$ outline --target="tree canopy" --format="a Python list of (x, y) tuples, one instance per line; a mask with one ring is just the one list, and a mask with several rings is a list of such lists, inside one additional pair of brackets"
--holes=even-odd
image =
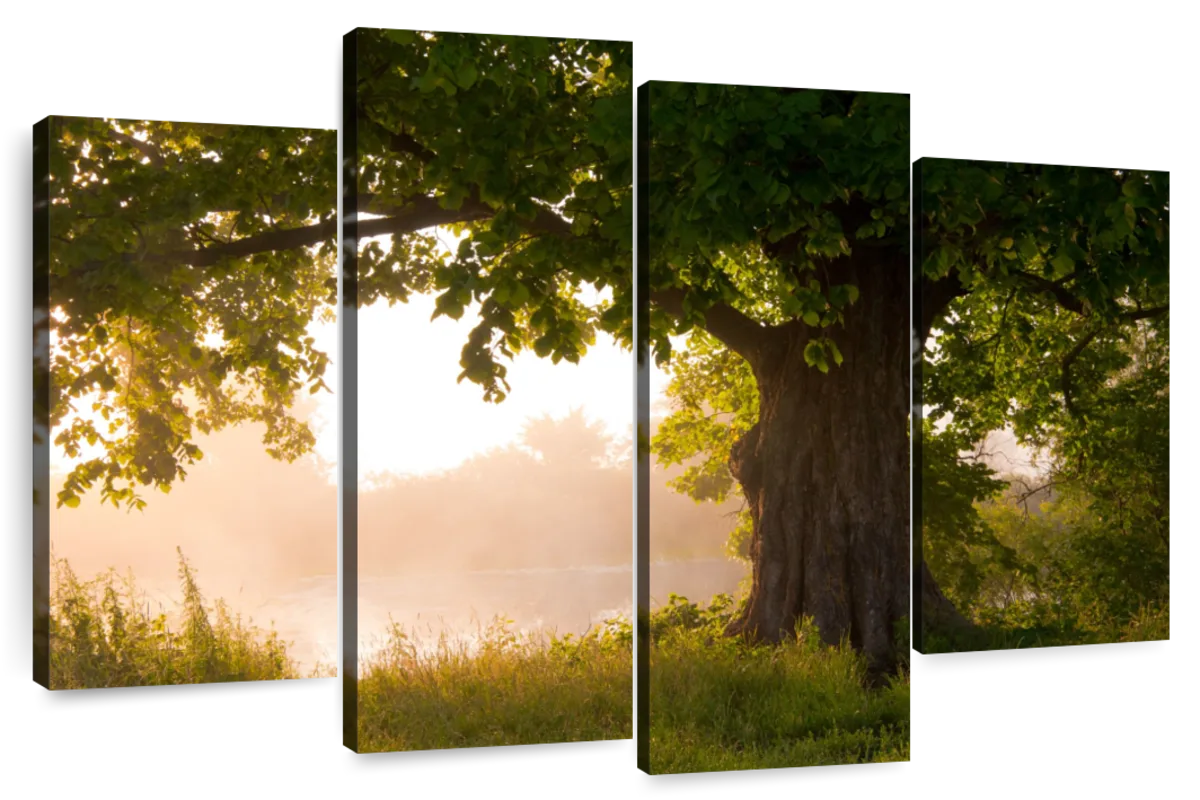
[[(908, 98), (904, 95), (654, 82), (649, 103), (648, 180), (647, 185), (650, 298), (664, 313), (651, 316), (650, 340), (659, 364), (668, 360), (671, 348), (667, 336), (700, 327), (741, 355), (755, 348), (763, 327), (779, 327), (795, 321), (819, 329), (838, 322), (845, 307), (859, 296), (856, 285), (838, 282), (834, 261), (858, 248), (870, 248), (907, 239)], [(843, 358), (831, 338), (814, 338), (805, 357), (822, 372)]]
[(264, 443), (274, 457), (291, 460), (312, 447), (312, 431), (289, 412), (298, 391), (320, 392), (329, 356), (316, 348), (307, 325), (331, 314), (336, 285), (333, 273), (336, 227), (336, 135), (331, 131), (234, 125), (53, 117), (50, 129), (50, 328), (54, 344), (49, 421), (56, 429), (52, 443), (69, 457), (80, 458), (89, 446), (101, 452), (76, 463), (58, 496), (58, 505), (77, 506), (83, 493), (99, 483), (102, 501), (142, 508), (141, 486), (167, 490), (202, 456), (194, 437), (249, 420), (265, 424)]
[[(509, 390), (503, 360), (526, 348), (557, 361), (578, 362), (600, 328), (628, 347), (632, 339), (632, 108), (630, 91), (632, 48), (630, 43), (490, 35), (359, 29), (356, 42), (357, 202), (359, 240), (390, 233), (390, 244), (376, 240), (360, 248), (357, 277), (359, 304), (403, 301), (413, 292), (438, 292), (436, 314), (459, 319), (467, 306), (478, 302), (480, 319), (463, 349), (461, 377), (481, 385), (486, 400), (501, 401)], [(438, 227), (455, 235), (459, 242), (439, 246)]]

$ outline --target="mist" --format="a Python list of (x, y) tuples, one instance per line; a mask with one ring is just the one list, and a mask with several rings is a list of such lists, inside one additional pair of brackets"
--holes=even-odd
[[(111, 567), (121, 573), (131, 572), (151, 603), (161, 603), (169, 614), (179, 596), (177, 546), (194, 566), (199, 584), (208, 601), (224, 598), (231, 608), (264, 629), (273, 622), (283, 639), (295, 642), (291, 652), (302, 665), (335, 661), (337, 631), (336, 602), (337, 535), (336, 488), (328, 479), (328, 466), (307, 455), (290, 464), (272, 459), (264, 450), (261, 425), (241, 425), (194, 440), (205, 455), (167, 495), (145, 488), (146, 509), (138, 512), (101, 504), (98, 489), (88, 493), (77, 508), (52, 508), (50, 526), (52, 556), (67, 559), (73, 571), (84, 580)], [(51, 474), (51, 493), (61, 488), (64, 475)], [(295, 412), (302, 420), (310, 410), (298, 405)]]
[(604, 425), (578, 409), (558, 418), (546, 415), (527, 420), (519, 439), (468, 458), (456, 468), (418, 474), (376, 476), (371, 490), (359, 492), (359, 631), (367, 655), (392, 621), (432, 642), (440, 633), (467, 639), (496, 616), (510, 619), (519, 630), (578, 634), (615, 616), (628, 616), (631, 604), (631, 540), (632, 484), (628, 438), (612, 436)]
[[(723, 503), (699, 502), (670, 488), (669, 482), (683, 473), (684, 466), (662, 466), (652, 452), (650, 482), (650, 604), (652, 610), (666, 604), (671, 593), (705, 605), (717, 593), (737, 595), (750, 569), (748, 562), (732, 556), (725, 547), (736, 525), (741, 499), (732, 498)], [(650, 434), (653, 440), (663, 416), (651, 416)]]

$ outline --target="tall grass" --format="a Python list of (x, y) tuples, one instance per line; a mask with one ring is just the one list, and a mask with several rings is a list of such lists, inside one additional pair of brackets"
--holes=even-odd
[(632, 629), (627, 621), (613, 621), (580, 637), (569, 635), (558, 637), (514, 632), (508, 619), (496, 618), (472, 640), (442, 636), (428, 646), (398, 625), (392, 624), (382, 648), (361, 662), (358, 689), (359, 752), (375, 752), (630, 738), (632, 734)]
[[(50, 680), (52, 689), (72, 689), (284, 679), (302, 677), (276, 632), (260, 630), (232, 612), (223, 600), (207, 606), (187, 559), (178, 549), (182, 598), (174, 623), (163, 608), (153, 611), (131, 575), (121, 577), (112, 569), (85, 582), (76, 576), (66, 559), (54, 559), (50, 609)], [(328, 673), (328, 668), (318, 667), (313, 676)]]
[[(823, 643), (810, 620), (801, 625), (795, 639), (780, 645), (754, 645), (721, 633), (734, 610), (731, 597), (719, 594), (705, 609), (675, 596), (651, 618), (650, 711), (651, 771), (665, 773), (907, 760), (909, 756), (909, 685), (906, 670), (872, 689), (864, 659), (846, 644), (832, 648)], [(515, 633), (509, 620), (496, 618), (472, 639), (442, 635), (427, 643), (393, 623), (381, 648), (362, 660), (358, 689), (359, 751), (376, 752), (622, 738), (631, 737), (632, 633), (628, 622), (611, 623), (582, 637)]]

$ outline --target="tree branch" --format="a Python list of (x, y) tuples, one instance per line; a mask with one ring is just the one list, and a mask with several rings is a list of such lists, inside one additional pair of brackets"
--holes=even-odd
[(968, 295), (969, 291), (961, 282), (956, 271), (950, 275), (939, 280), (931, 280), (925, 276), (921, 276), (915, 289), (919, 304), (919, 331), (921, 346), (923, 348), (932, 328), (934, 321), (942, 315), (951, 301), (958, 297)]
[(404, 205), (398, 206), (388, 204), (375, 195), (359, 194), (357, 207), (370, 213), (379, 213), (385, 216), (372, 219), (360, 219), (357, 224), (359, 238), (388, 234), (401, 235), (439, 226), (490, 218), (495, 212), (485, 205), (464, 201), (459, 209), (443, 209), (435, 198), (424, 196), (414, 198)]
[(392, 152), (412, 156), (423, 164), (427, 164), (436, 158), (437, 154), (416, 140), (411, 134), (404, 132), (402, 124), (399, 132), (393, 131), (388, 127), (376, 121), (367, 110), (364, 98), (360, 98), (356, 106), (358, 118), (377, 128), (386, 138), (388, 149)]
[[(711, 334), (735, 352), (752, 362), (762, 347), (766, 330), (763, 326), (725, 303), (716, 303), (703, 312), (705, 330)], [(650, 291), (650, 301), (672, 316), (680, 319), (684, 317), (684, 304), (685, 290), (677, 288)]]
[(1063, 359), (1061, 385), (1064, 397), (1064, 404), (1070, 416), (1076, 416), (1078, 412), (1072, 397), (1073, 387), (1070, 370), (1073, 364), (1087, 346), (1103, 328), (1094, 328), (1081, 339)]
[(1140, 310), (1133, 312), (1128, 312), (1121, 315), (1120, 319), (1126, 321), (1134, 321), (1151, 318), (1163, 315), (1169, 311), (1169, 304), (1163, 306)]
[[(206, 247), (158, 253), (148, 253), (140, 256), (136, 253), (123, 253), (120, 261), (129, 264), (138, 263), (154, 265), (163, 264), (183, 264), (198, 267), (210, 267), (225, 258), (239, 258), (272, 251), (285, 251), (318, 244), (325, 239), (334, 237), (337, 232), (337, 219), (332, 219), (304, 227), (269, 231), (226, 242), (218, 242)], [(77, 271), (85, 273), (103, 268), (105, 262), (97, 260), (84, 263)]]
[[(358, 194), (358, 207), (363, 211), (397, 217), (413, 215), (442, 220), (430, 223), (425, 227), (491, 218), (497, 213), (495, 209), (478, 199), (478, 189), (471, 196), (464, 200), (459, 209), (453, 211), (443, 210), (434, 198), (425, 196), (414, 198), (403, 206), (392, 205), (378, 195), (363, 193)], [(571, 223), (548, 208), (540, 206), (533, 220), (522, 220), (522, 225), (532, 232), (543, 233), (564, 237), (571, 235)], [(359, 222), (360, 229), (367, 221)]]
[(1044, 292), (1052, 294), (1060, 306), (1065, 309), (1081, 315), (1086, 314), (1082, 301), (1065, 288), (1062, 282), (1051, 281), (1043, 277), (1021, 271), (1015, 271), (1013, 274), (1030, 285)]

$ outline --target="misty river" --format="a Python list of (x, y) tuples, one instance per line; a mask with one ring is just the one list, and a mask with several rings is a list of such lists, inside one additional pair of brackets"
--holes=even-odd
[[(441, 633), (470, 639), (498, 613), (512, 620), (514, 631), (580, 633), (615, 616), (631, 617), (633, 582), (632, 567), (625, 565), (442, 572), (359, 578), (359, 616), (360, 659), (381, 646), (391, 619), (416, 635), (422, 645), (432, 645)], [(306, 673), (317, 660), (329, 664), (336, 662), (336, 576), (305, 577), (289, 590), (244, 611), (253, 615), (256, 624), (264, 627), (272, 622), (282, 638), (293, 643), (290, 651)], [(719, 592), (735, 593), (748, 568), (742, 563), (723, 559), (679, 561), (658, 561), (651, 564), (651, 597), (655, 608), (672, 592), (700, 602)]]

